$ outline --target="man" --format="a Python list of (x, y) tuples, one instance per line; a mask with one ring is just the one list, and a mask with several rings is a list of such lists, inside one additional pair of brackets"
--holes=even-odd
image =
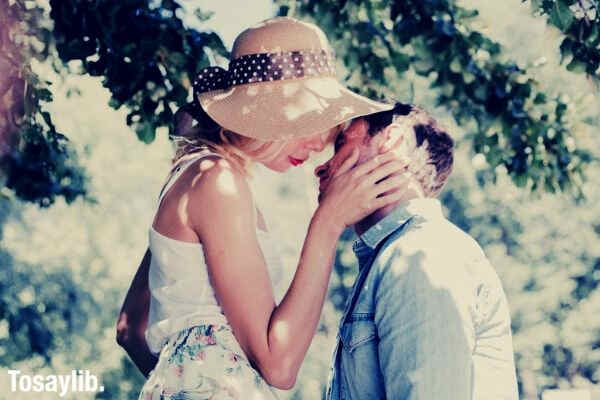
[(359, 273), (340, 325), (327, 395), (327, 399), (402, 399), (417, 400), (518, 399), (508, 304), (499, 279), (477, 243), (443, 216), (440, 202), (435, 197), (443, 187), (452, 169), (453, 157), (453, 140), (420, 108), (398, 103), (393, 110), (355, 119), (336, 139), (334, 156), (314, 172), (320, 179), (320, 191), (326, 191), (331, 176), (356, 147), (360, 152), (358, 165), (384, 151), (395, 151), (406, 160), (411, 183), (401, 201), (379, 210), (353, 226), (359, 238), (353, 248), (359, 263)]

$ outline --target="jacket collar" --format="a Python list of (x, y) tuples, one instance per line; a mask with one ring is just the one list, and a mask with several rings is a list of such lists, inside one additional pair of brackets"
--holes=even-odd
[(419, 216), (427, 220), (438, 218), (444, 218), (442, 211), (441, 202), (435, 198), (417, 198), (401, 204), (396, 207), (385, 217), (362, 234), (353, 244), (353, 250), (360, 262), (370, 255), (380, 242), (389, 236), (393, 232), (406, 223), (415, 216)]

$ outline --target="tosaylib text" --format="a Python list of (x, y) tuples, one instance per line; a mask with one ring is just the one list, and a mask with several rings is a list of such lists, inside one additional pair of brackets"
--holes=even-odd
[(31, 375), (23, 373), (18, 370), (7, 370), (10, 377), (10, 386), (12, 392), (55, 392), (61, 397), (73, 392), (100, 392), (104, 391), (104, 386), (100, 385), (98, 378), (87, 370), (72, 370), (70, 374), (66, 375)]

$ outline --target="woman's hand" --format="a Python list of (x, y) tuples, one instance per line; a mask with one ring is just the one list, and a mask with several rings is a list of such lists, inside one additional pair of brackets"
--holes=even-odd
[(407, 184), (409, 178), (404, 174), (406, 164), (398, 160), (397, 156), (391, 151), (376, 156), (362, 164), (354, 168), (359, 156), (359, 151), (355, 148), (352, 153), (343, 163), (335, 173), (325, 192), (320, 193), (320, 204), (317, 212), (326, 215), (326, 220), (342, 229), (359, 221), (376, 210), (400, 200), (404, 194), (404, 190), (396, 190)]

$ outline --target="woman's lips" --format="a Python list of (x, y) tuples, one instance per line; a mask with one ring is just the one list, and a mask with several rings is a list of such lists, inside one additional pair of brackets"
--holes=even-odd
[(301, 164), (306, 160), (297, 159), (293, 157), (290, 156), (288, 157), (292, 165), (296, 166)]

